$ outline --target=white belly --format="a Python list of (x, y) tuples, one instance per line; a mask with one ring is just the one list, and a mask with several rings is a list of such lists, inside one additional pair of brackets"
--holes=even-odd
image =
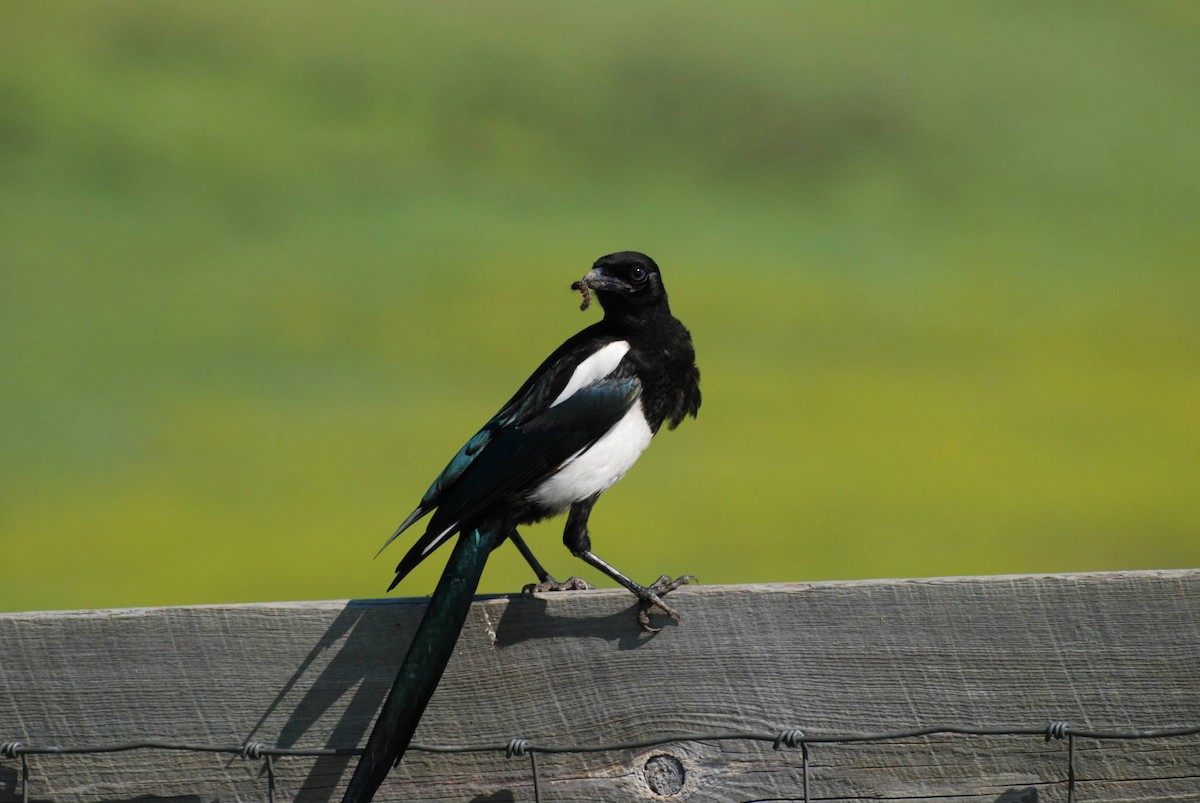
[(532, 500), (551, 509), (560, 510), (608, 489), (625, 475), (649, 444), (653, 434), (646, 423), (640, 399), (634, 404), (622, 419), (590, 448), (565, 462), (556, 473), (530, 494)]

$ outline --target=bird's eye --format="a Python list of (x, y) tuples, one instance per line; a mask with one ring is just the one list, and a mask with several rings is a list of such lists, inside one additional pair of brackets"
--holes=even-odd
[(640, 266), (635, 266), (630, 271), (629, 275), (631, 280), (638, 283), (645, 281), (648, 275), (646, 270)]

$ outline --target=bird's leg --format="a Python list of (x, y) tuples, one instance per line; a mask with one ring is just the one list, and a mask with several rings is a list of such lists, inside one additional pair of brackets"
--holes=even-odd
[(538, 592), (574, 590), (584, 590), (592, 588), (589, 584), (581, 578), (573, 577), (561, 583), (551, 576), (541, 564), (515, 528), (507, 535), (533, 570), (539, 582), (535, 584), (531, 583), (523, 587), (522, 592), (528, 594)]
[(679, 613), (662, 600), (662, 596), (696, 579), (692, 576), (686, 575), (674, 580), (664, 575), (648, 588), (632, 580), (592, 552), (587, 526), (588, 517), (599, 495), (571, 506), (564, 534), (564, 543), (573, 554), (619, 583), (639, 599), (638, 623), (644, 632), (655, 633), (662, 629), (650, 626), (649, 612), (653, 608), (658, 608), (676, 621), (680, 620)]
[(533, 553), (519, 533), (514, 527), (508, 534), (509, 540), (513, 543), (529, 565), (533, 570), (540, 583), (553, 579)]

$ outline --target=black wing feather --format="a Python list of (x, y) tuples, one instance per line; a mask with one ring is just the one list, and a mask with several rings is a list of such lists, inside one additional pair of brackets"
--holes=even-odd
[(446, 489), (425, 532), (408, 551), (397, 567), (397, 577), (389, 588), (393, 587), (432, 551), (466, 524), (477, 519), (501, 500), (532, 491), (570, 458), (592, 446), (622, 418), (641, 395), (642, 385), (632, 373), (619, 369), (612, 374), (575, 393), (568, 399), (521, 423), (500, 429), (453, 486)]
[(381, 547), (377, 556), (399, 536), (411, 526), (441, 504), (444, 493), (455, 484), (500, 431), (507, 427), (522, 424), (549, 407), (568, 382), (575, 368), (586, 358), (615, 339), (601, 322), (584, 329), (566, 341), (540, 364), (508, 401), (502, 407), (456, 454), (429, 487), (418, 505)]

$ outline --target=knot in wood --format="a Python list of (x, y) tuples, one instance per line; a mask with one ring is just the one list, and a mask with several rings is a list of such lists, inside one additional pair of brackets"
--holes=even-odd
[(683, 788), (686, 780), (686, 771), (682, 762), (674, 756), (667, 754), (657, 754), (649, 759), (644, 768), (646, 783), (653, 792), (660, 796), (670, 796), (678, 794)]

